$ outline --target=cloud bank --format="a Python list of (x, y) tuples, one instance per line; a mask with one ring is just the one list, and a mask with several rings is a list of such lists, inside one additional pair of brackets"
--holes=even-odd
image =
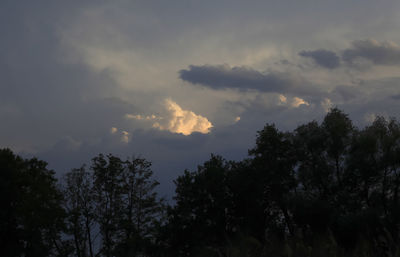
[[(165, 176), (162, 182), (171, 181), (186, 168), (194, 167), (208, 158), (211, 151), (229, 158), (241, 159), (253, 145), (256, 132), (268, 122), (286, 129), (292, 129), (298, 124), (320, 118), (332, 106), (338, 106), (363, 125), (365, 113), (373, 113), (397, 116), (400, 108), (399, 75), (399, 0), (389, 0), (384, 3), (368, 0), (358, 3), (341, 0), (324, 3), (316, 0), (309, 3), (294, 1), (289, 9), (285, 1), (260, 1), (249, 3), (242, 1), (192, 1), (184, 5), (179, 1), (50, 1), (5, 1), (0, 2), (0, 30), (4, 32), (0, 42), (0, 136), (1, 146), (35, 154), (52, 164), (56, 171), (61, 172), (88, 162), (95, 154), (113, 152), (124, 157), (133, 154), (141, 154), (156, 164), (155, 174)], [(167, 97), (174, 100), (164, 102)]]
[(316, 62), (315, 63), (325, 68), (332, 69), (336, 68), (340, 66), (340, 59), (338, 55), (334, 52), (329, 50), (319, 49), (320, 50), (308, 51), (302, 51), (298, 54), (303, 57), (307, 57), (312, 59)]
[(286, 93), (303, 95), (317, 95), (321, 94), (321, 90), (312, 86), (312, 84), (299, 75), (295, 73), (275, 71), (271, 71), (266, 73), (262, 73), (252, 68), (243, 66), (239, 67), (232, 67), (227, 64), (222, 65), (190, 65), (188, 69), (179, 70), (180, 77), (181, 79), (194, 85), (198, 84), (202, 86), (217, 90), (226, 89), (236, 89), (242, 91), (246, 91), (250, 90), (268, 93)]
[(299, 83), (298, 78), (293, 77), (288, 74), (283, 74), (278, 72), (265, 74), (248, 67), (231, 67), (227, 64), (223, 65), (201, 65), (203, 66), (190, 65), (188, 69), (179, 70), (180, 78), (183, 80), (194, 84), (198, 84), (215, 89), (220, 89), (233, 88), (243, 90), (253, 89), (266, 92), (278, 92), (285, 91), (289, 88)]
[(357, 40), (352, 43), (352, 47), (343, 51), (343, 60), (349, 63), (353, 63), (357, 58), (363, 58), (370, 61), (374, 64), (379, 65), (400, 65), (400, 46), (395, 43), (386, 41), (380, 42), (371, 38), (366, 40)]
[(342, 50), (339, 55), (333, 51), (322, 49), (307, 51), (304, 50), (299, 52), (299, 56), (310, 58), (317, 64), (322, 67), (330, 69), (338, 68), (341, 64), (341, 59), (345, 63), (351, 65), (363, 60), (368, 61), (375, 65), (396, 66), (400, 65), (400, 46), (394, 42), (386, 41), (380, 41), (373, 39), (366, 39), (364, 40), (356, 40), (351, 43), (351, 47)]

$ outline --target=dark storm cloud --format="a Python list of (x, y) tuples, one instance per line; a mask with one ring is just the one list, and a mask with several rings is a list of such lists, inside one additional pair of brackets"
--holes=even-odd
[(317, 49), (319, 50), (307, 51), (301, 51), (299, 54), (300, 56), (309, 58), (313, 59), (315, 63), (322, 67), (330, 69), (332, 69), (336, 68), (340, 66), (340, 59), (338, 55), (335, 52), (323, 49)]
[(344, 50), (342, 58), (346, 62), (350, 63), (354, 62), (358, 58), (363, 58), (368, 60), (377, 65), (400, 65), (400, 47), (396, 44), (389, 42), (380, 42), (370, 39), (365, 40), (358, 40), (353, 42), (351, 48)]
[(95, 72), (80, 62), (71, 63), (67, 61), (68, 54), (62, 45), (59, 31), (69, 18), (73, 18), (80, 5), (64, 2), (44, 1), (39, 3), (27, 1), (21, 2), (5, 1), (0, 4), (0, 32), (2, 33), (0, 43), (0, 120), (4, 121), (0, 127), (0, 147), (14, 147), (18, 149), (41, 149), (51, 144), (55, 141), (70, 135), (77, 139), (85, 138), (98, 137), (114, 125), (122, 122), (118, 120), (125, 113), (135, 109), (132, 105), (112, 96), (112, 92), (116, 87), (115, 81), (111, 77), (108, 71)]
[(280, 74), (276, 74), (272, 73), (268, 74), (263, 74), (257, 71), (247, 67), (230, 67), (227, 65), (219, 65), (215, 66), (209, 65), (198, 66), (190, 64), (189, 69), (180, 71), (180, 78), (185, 81), (195, 84), (200, 84), (215, 89), (235, 88), (243, 90), (248, 89), (255, 89), (260, 91), (275, 92), (285, 90), (294, 82), (287, 79)]
[(330, 69), (334, 69), (339, 67), (341, 58), (345, 62), (351, 65), (359, 59), (363, 59), (367, 60), (376, 65), (386, 65), (388, 66), (393, 65), (395, 66), (400, 65), (400, 46), (394, 43), (390, 42), (381, 42), (371, 39), (367, 39), (365, 40), (357, 40), (352, 42), (352, 46), (348, 49), (344, 49), (340, 57), (334, 52), (329, 50), (321, 49), (309, 51), (303, 51), (299, 52), (299, 56), (310, 58), (317, 64), (322, 67)]
[(214, 89), (229, 89), (227, 88), (242, 90), (255, 90), (263, 92), (280, 93), (285, 93), (314, 96), (321, 95), (321, 91), (311, 86), (310, 83), (300, 76), (288, 73), (278, 72), (273, 72), (263, 73), (248, 67), (231, 67), (228, 65), (204, 65), (202, 66), (190, 65), (188, 69), (179, 70), (180, 78), (183, 80), (195, 85), (197, 84)]
[[(295, 75), (291, 72), (261, 72), (248, 67), (210, 66), (192, 66), (179, 72), (183, 81), (215, 89), (227, 88), (287, 94), (288, 103), (296, 95), (311, 103), (294, 108), (266, 101), (263, 93), (251, 104), (245, 98), (232, 104), (232, 117), (240, 116), (240, 121), (226, 127), (216, 126), (210, 134), (194, 134), (187, 136), (149, 129), (137, 130), (138, 125), (122, 118), (127, 113), (153, 113), (153, 105), (166, 97), (171, 97), (179, 103), (193, 93), (193, 110), (214, 105), (207, 92), (203, 95), (187, 86), (184, 93), (175, 81), (150, 72), (154, 70), (166, 70), (174, 72), (190, 63), (197, 63), (201, 55), (201, 63), (221, 63), (250, 58), (246, 63), (264, 55), (263, 49), (271, 47), (276, 58), (289, 58), (279, 64), (279, 70), (298, 70), (290, 53), (308, 49), (330, 48), (323, 44), (331, 40), (335, 45), (347, 42), (342, 36), (342, 28), (353, 32), (355, 38), (395, 36), (399, 24), (393, 23), (392, 28), (386, 29), (386, 24), (398, 17), (398, 1), (392, 0), (393, 5), (386, 5), (370, 0), (352, 2), (346, 1), (333, 1), (328, 4), (316, 0), (310, 5), (297, 1), (289, 7), (283, 2), (258, 1), (250, 4), (235, 0), (209, 1), (189, 1), (183, 5), (180, 1), (57, 1), (51, 0), (30, 1), (0, 0), (0, 147), (8, 146), (17, 151), (24, 149), (49, 162), (52, 168), (61, 173), (85, 163), (100, 152), (117, 154), (124, 158), (133, 154), (141, 155), (154, 163), (154, 170), (166, 192), (172, 193), (174, 187), (172, 181), (187, 168), (194, 170), (197, 165), (208, 159), (211, 152), (220, 154), (229, 159), (242, 159), (254, 144), (256, 133), (266, 122), (275, 123), (281, 128), (290, 130), (297, 124), (323, 117), (324, 111), (320, 104), (322, 97), (327, 97), (322, 85), (319, 89), (308, 74)], [(348, 99), (343, 108), (361, 119), (367, 110), (387, 111), (389, 115), (397, 115), (400, 105), (398, 89), (383, 87), (377, 82), (379, 88), (373, 92), (364, 85), (361, 96), (353, 87), (338, 87), (331, 93), (339, 100)], [(117, 77), (145, 66), (143, 76), (150, 85), (161, 81), (170, 86), (161, 87), (142, 98), (142, 80), (129, 80), (130, 94), (122, 90)], [(345, 52), (349, 63), (359, 57), (376, 60), (362, 51), (356, 43)], [(315, 63), (326, 68), (335, 66), (316, 51), (307, 51)], [(112, 126), (132, 134), (129, 143), (121, 142), (121, 135), (109, 133)], [(118, 66), (121, 56), (132, 61), (132, 66)], [(386, 44), (392, 58), (398, 54), (397, 46)], [(215, 111), (214, 120), (225, 119), (225, 112)], [(374, 44), (367, 52), (383, 46)], [(386, 92), (378, 98), (375, 94)], [(276, 69), (277, 65), (264, 68)]]

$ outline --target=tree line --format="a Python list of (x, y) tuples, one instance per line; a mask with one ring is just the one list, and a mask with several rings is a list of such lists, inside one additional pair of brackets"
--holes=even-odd
[(280, 131), (274, 124), (268, 124), (258, 132), (254, 148), (249, 150), (249, 156), (241, 161), (230, 161), (214, 154), (194, 171), (185, 170), (175, 181), (176, 189), (173, 204), (169, 204), (157, 195), (155, 189), (159, 183), (154, 179), (150, 162), (142, 158), (128, 158), (124, 160), (111, 154), (95, 156), (89, 165), (70, 170), (59, 182), (54, 178), (54, 171), (48, 169), (45, 162), (35, 158), (23, 159), (8, 149), (0, 150), (0, 221), (0, 246), (1, 256), (76, 256), (80, 257), (143, 256), (224, 256), (228, 257), (259, 256), (400, 256), (400, 123), (393, 119), (377, 117), (373, 123), (361, 129), (354, 126), (348, 115), (335, 108), (328, 112), (321, 123), (314, 121), (301, 125), (289, 132)]

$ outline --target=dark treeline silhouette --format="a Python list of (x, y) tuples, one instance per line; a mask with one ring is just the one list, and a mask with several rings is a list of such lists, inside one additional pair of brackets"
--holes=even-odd
[(228, 257), (263, 256), (350, 256), (400, 256), (400, 125), (396, 120), (379, 117), (370, 125), (362, 129), (356, 128), (346, 114), (335, 108), (328, 112), (321, 124), (315, 121), (300, 126), (291, 132), (282, 132), (270, 123), (258, 132), (255, 147), (249, 150), (249, 157), (241, 161), (229, 161), (220, 156), (213, 155), (195, 171), (186, 171), (175, 180), (176, 188), (173, 205), (168, 205), (155, 192), (158, 182), (154, 180), (150, 162), (141, 158), (121, 159), (111, 154), (105, 156), (101, 154), (93, 158), (89, 167), (85, 166), (71, 170), (58, 185), (53, 171), (47, 170), (45, 162), (35, 159), (25, 160), (15, 155), (9, 149), (0, 150), (0, 205), (0, 246), (1, 256), (77, 256), (82, 257), (107, 256), (224, 256)]

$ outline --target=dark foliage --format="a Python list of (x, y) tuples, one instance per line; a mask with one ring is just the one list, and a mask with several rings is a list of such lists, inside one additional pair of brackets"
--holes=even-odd
[(281, 132), (272, 124), (267, 124), (258, 134), (255, 147), (248, 152), (251, 158), (238, 163), (228, 162), (219, 157), (214, 156), (195, 172), (186, 172), (176, 180), (176, 204), (170, 212), (170, 242), (171, 256), (399, 256), (399, 232), (400, 141), (400, 124), (396, 121), (378, 117), (373, 124), (361, 130), (354, 127), (348, 116), (338, 109), (332, 109), (326, 116), (321, 124), (314, 121), (298, 127), (292, 132)]
[(47, 169), (45, 162), (35, 159), (25, 160), (15, 155), (9, 149), (2, 149), (0, 153), (0, 248), (0, 256), (36, 256), (63, 255), (64, 251), (63, 246), (60, 241), (60, 234), (64, 227), (64, 222), (65, 214), (61, 205), (62, 201), (62, 195), (56, 186), (56, 181), (54, 177), (54, 172)]
[(396, 120), (379, 117), (370, 125), (360, 130), (353, 126), (348, 116), (338, 109), (332, 109), (325, 117), (321, 124), (315, 121), (300, 126), (291, 132), (281, 132), (274, 124), (268, 124), (258, 133), (255, 147), (249, 150), (249, 158), (239, 162), (227, 161), (223, 157), (214, 155), (194, 172), (186, 171), (175, 180), (176, 187), (175, 202), (174, 206), (165, 206), (154, 190), (159, 183), (152, 178), (151, 164), (144, 159), (138, 158), (124, 160), (112, 155), (99, 155), (93, 159), (90, 167), (83, 166), (66, 174), (61, 190), (57, 188), (53, 172), (46, 169), (46, 163), (36, 159), (24, 160), (7, 150), (0, 150), (1, 186), (0, 202), (4, 208), (0, 210), (0, 231), (2, 256), (176, 256), (231, 256), (400, 256), (400, 125)]
[(88, 169), (84, 166), (79, 169), (75, 169), (66, 174), (64, 192), (67, 197), (65, 204), (69, 218), (67, 223), (69, 228), (68, 233), (72, 238), (74, 246), (74, 255), (83, 257), (90, 256), (141, 256), (157, 252), (158, 246), (156, 240), (156, 235), (161, 222), (164, 208), (162, 199), (158, 198), (154, 189), (159, 183), (152, 178), (151, 163), (144, 159), (138, 158), (123, 160), (110, 154), (106, 156), (101, 154), (92, 159), (92, 166)]

